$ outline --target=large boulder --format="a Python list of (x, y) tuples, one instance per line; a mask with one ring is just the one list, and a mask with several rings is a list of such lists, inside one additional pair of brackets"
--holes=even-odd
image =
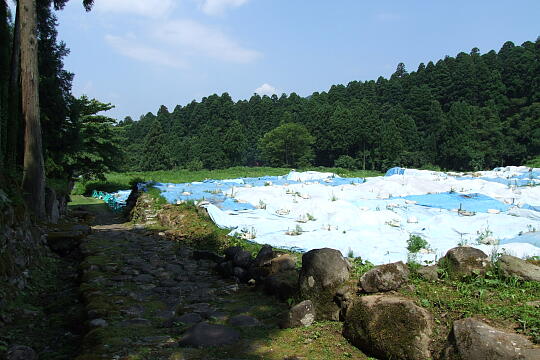
[(400, 297), (384, 295), (371, 295), (358, 298), (347, 309), (344, 323), (343, 334), (350, 342), (368, 355), (383, 359), (426, 360), (432, 357), (429, 348), (433, 325), (432, 315), (425, 309), (415, 305), (413, 301)]
[(499, 258), (498, 264), (503, 274), (509, 277), (514, 276), (520, 279), (528, 281), (540, 281), (540, 266), (535, 265), (519, 258), (512, 256), (508, 255), (504, 255)]
[(485, 274), (487, 268), (489, 264), (489, 258), (484, 252), (478, 249), (466, 246), (461, 246), (450, 249), (443, 258), (440, 259), (438, 265), (448, 271), (448, 275), (453, 278), (459, 278), (469, 276), (476, 274)]
[(285, 318), (280, 325), (283, 328), (306, 327), (311, 325), (315, 319), (315, 309), (312, 302), (309, 300), (305, 300), (294, 306), (290, 309)]
[(399, 262), (392, 263), (378, 266), (368, 271), (359, 279), (359, 285), (364, 291), (369, 293), (382, 292), (396, 290), (408, 281), (409, 275), (409, 269), (403, 262), (399, 261)]
[(304, 254), (302, 258), (302, 268), (300, 272), (299, 282), (300, 294), (303, 299), (308, 299), (312, 301), (316, 309), (317, 315), (317, 320), (339, 320), (340, 307), (335, 303), (334, 298), (338, 289), (349, 279), (350, 273), (349, 265), (338, 250), (327, 248), (312, 250)]
[(475, 360), (527, 360), (540, 359), (540, 348), (536, 347), (525, 337), (517, 334), (504, 332), (490, 326), (481, 321), (471, 318), (454, 321), (451, 337), (452, 345), (446, 350), (445, 359)]

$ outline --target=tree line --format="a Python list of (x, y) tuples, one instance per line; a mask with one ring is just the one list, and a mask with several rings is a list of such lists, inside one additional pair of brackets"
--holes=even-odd
[[(45, 188), (48, 183), (65, 183), (63, 191), (70, 192), (69, 185), (77, 177), (98, 178), (111, 169), (114, 164), (113, 160), (119, 153), (113, 127), (115, 120), (98, 113), (108, 110), (113, 106), (86, 97), (76, 98), (70, 93), (74, 74), (64, 69), (63, 59), (70, 52), (66, 45), (57, 39), (57, 19), (53, 10), (61, 10), (69, 0), (19, 0), (15, 2), (15, 14), (11, 13), (6, 0), (0, 0), (0, 99), (0, 189), (7, 191), (12, 198), (22, 194), (28, 208), (40, 219), (45, 218)], [(89, 12), (93, 0), (82, 0), (84, 6)]]
[(123, 152), (122, 170), (155, 170), (175, 167), (212, 169), (241, 165), (268, 165), (300, 167), (305, 165), (330, 166), (383, 170), (393, 166), (418, 167), (437, 167), (450, 170), (477, 170), (519, 164), (540, 153), (540, 38), (534, 42), (528, 41), (519, 46), (507, 41), (497, 53), (494, 49), (482, 55), (478, 48), (433, 62), (421, 63), (416, 71), (408, 72), (402, 62), (388, 80), (383, 77), (368, 81), (353, 81), (346, 85), (334, 85), (326, 92), (316, 92), (306, 98), (295, 94), (267, 97), (255, 94), (248, 100), (233, 101), (227, 93), (209, 96), (183, 106), (177, 105), (171, 113), (164, 105), (154, 114), (148, 113), (136, 121), (127, 116), (115, 129)]

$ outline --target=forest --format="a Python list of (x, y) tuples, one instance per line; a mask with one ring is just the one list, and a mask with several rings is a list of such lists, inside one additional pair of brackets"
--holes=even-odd
[(127, 116), (115, 129), (123, 155), (121, 170), (158, 170), (179, 167), (194, 169), (211, 169), (242, 165), (247, 166), (261, 165), (303, 167), (307, 165), (382, 170), (395, 166), (439, 168), (449, 170), (478, 170), (509, 165), (518, 165), (540, 153), (540, 39), (517, 46), (507, 41), (498, 52), (492, 50), (482, 55), (478, 48), (426, 64), (421, 63), (416, 71), (408, 72), (402, 62), (388, 80), (383, 77), (367, 81), (352, 81), (346, 85), (334, 85), (326, 92), (316, 92), (306, 98), (294, 94), (268, 97), (255, 94), (248, 100), (233, 101), (229, 94), (212, 95), (169, 111), (164, 105), (155, 114), (149, 112), (136, 121)]

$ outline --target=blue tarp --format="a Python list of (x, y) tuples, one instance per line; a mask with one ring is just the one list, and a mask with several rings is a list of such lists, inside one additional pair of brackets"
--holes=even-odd
[(399, 167), (393, 167), (386, 172), (385, 176), (400, 175), (404, 175), (406, 169)]
[(411, 195), (402, 198), (409, 200), (416, 201), (418, 205), (449, 210), (458, 209), (475, 212), (487, 212), (488, 209), (494, 209), (502, 211), (507, 211), (510, 206), (488, 196), (481, 194), (474, 193), (472, 194), (466, 194), (445, 192), (447, 193), (418, 195)]
[(500, 245), (502, 245), (512, 243), (528, 243), (534, 246), (539, 247), (540, 247), (540, 232), (536, 231), (537, 232), (529, 232), (519, 236), (509, 239), (504, 239), (500, 240)]

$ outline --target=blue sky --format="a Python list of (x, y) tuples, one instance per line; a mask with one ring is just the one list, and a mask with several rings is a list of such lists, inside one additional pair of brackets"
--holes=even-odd
[(414, 71), (420, 62), (433, 61), (478, 47), (483, 53), (493, 49), (497, 50), (508, 40), (518, 44), (528, 40), (533, 41), (540, 35), (540, 0), (417, 1), (309, 0), (96, 0), (94, 8), (89, 14), (84, 11), (81, 0), (71, 0), (63, 11), (58, 12), (59, 38), (67, 43), (72, 52), (65, 60), (65, 69), (75, 73), (73, 92), (77, 96), (84, 94), (115, 105), (108, 115), (120, 120), (128, 115), (136, 119), (148, 112), (155, 113), (162, 103), (171, 110), (178, 104), (182, 105), (212, 94), (228, 92), (235, 100), (249, 98), (255, 91), (263, 94), (295, 92), (304, 97), (315, 91), (326, 91), (332, 84), (345, 84), (353, 80), (372, 80), (381, 75), (387, 77), (394, 71), (397, 63), (404, 62), (409, 71)]

